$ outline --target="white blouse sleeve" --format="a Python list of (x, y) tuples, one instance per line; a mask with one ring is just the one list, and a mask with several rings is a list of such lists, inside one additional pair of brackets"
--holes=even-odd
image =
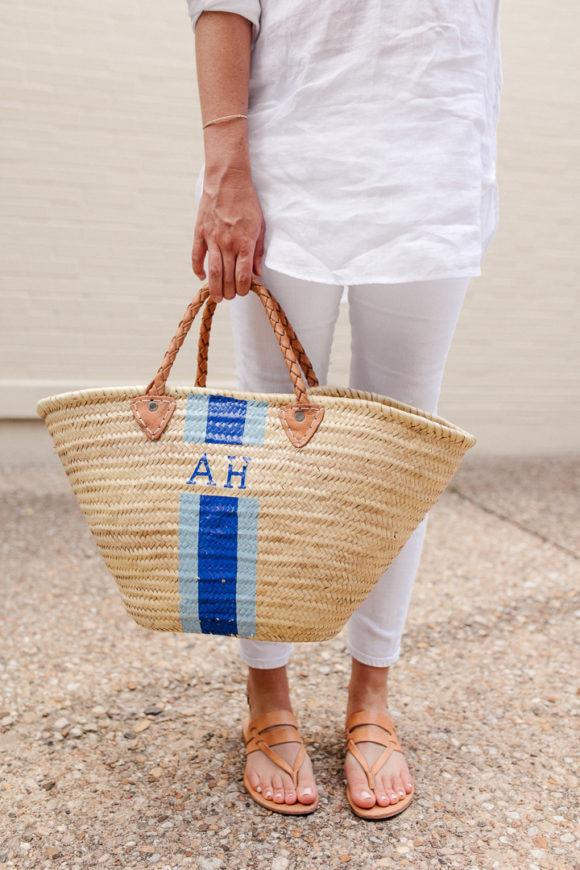
[(261, 7), (260, 0), (186, 0), (192, 27), (194, 31), (198, 19), (203, 11), (223, 11), (236, 13), (250, 20), (252, 24), (252, 49), (260, 30), (260, 23)]

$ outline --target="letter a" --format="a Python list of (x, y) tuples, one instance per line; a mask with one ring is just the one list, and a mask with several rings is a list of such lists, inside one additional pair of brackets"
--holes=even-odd
[[(200, 476), (209, 478), (206, 482), (209, 485), (216, 485), (212, 477), (210, 468), (206, 452), (200, 458), (193, 473), (187, 483), (188, 484), (192, 484), (196, 483), (196, 477)], [(200, 470), (200, 467), (203, 462), (206, 470)]]

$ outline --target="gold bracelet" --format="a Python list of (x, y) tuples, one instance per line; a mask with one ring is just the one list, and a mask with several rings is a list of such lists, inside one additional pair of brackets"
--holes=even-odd
[(228, 115), (217, 118), (203, 124), (202, 129), (204, 129), (209, 125), (235, 118), (247, 118), (248, 116), (244, 114), (231, 114), (233, 115)]

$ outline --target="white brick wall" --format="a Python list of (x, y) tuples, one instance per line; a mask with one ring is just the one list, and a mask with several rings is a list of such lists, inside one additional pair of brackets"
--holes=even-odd
[[(50, 393), (94, 385), (148, 383), (187, 304), (199, 286), (189, 264), (194, 222), (194, 183), (203, 159), (195, 75), (194, 39), (185, 2), (56, 0), (52, 2), (0, 0), (0, 110), (3, 130), (0, 142), (2, 256), (0, 263), (0, 450), (5, 458), (43, 458), (49, 450), (41, 422), (35, 420), (36, 399)], [(578, 186), (574, 140), (579, 130), (574, 92), (574, 41), (580, 20), (574, 0), (565, 0), (556, 17), (547, 0), (536, 0), (525, 9), (507, 6), (502, 12), (504, 87), (500, 125), (500, 228), (484, 263), (484, 275), (471, 284), (451, 350), (439, 411), (479, 435), (480, 452), (552, 452), (576, 449), (578, 420), (577, 214)], [(233, 360), (226, 304), (219, 306), (210, 364), (210, 384), (233, 382)], [(348, 361), (347, 307), (342, 305), (328, 381), (345, 383)], [(190, 337), (175, 365), (173, 383), (194, 382), (196, 335)]]

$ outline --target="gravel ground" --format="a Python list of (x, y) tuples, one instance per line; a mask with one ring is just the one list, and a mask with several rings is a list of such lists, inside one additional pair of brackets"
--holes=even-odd
[(267, 870), (413, 868), (579, 868), (577, 817), (578, 678), (573, 659), (575, 622), (578, 617), (578, 506), (580, 462), (571, 459), (495, 460), (467, 457), (448, 490), (433, 508), (400, 656), (390, 675), (390, 710), (416, 783), (416, 799), (402, 815), (382, 822), (367, 822), (352, 814), (344, 793), (344, 713), (349, 665), (342, 633), (330, 642), (297, 645), (289, 670), (295, 709), (311, 755), (321, 796), (319, 810), (303, 818), (284, 817), (261, 808), (248, 799), (241, 783), (244, 760), (239, 724), (245, 712), (245, 670), (237, 655), (237, 639), (147, 631), (134, 623), (125, 611), (59, 465), (0, 468), (1, 576), (4, 633), (0, 656), (0, 865), (12, 868), (157, 868), (161, 870), (263, 868)]

